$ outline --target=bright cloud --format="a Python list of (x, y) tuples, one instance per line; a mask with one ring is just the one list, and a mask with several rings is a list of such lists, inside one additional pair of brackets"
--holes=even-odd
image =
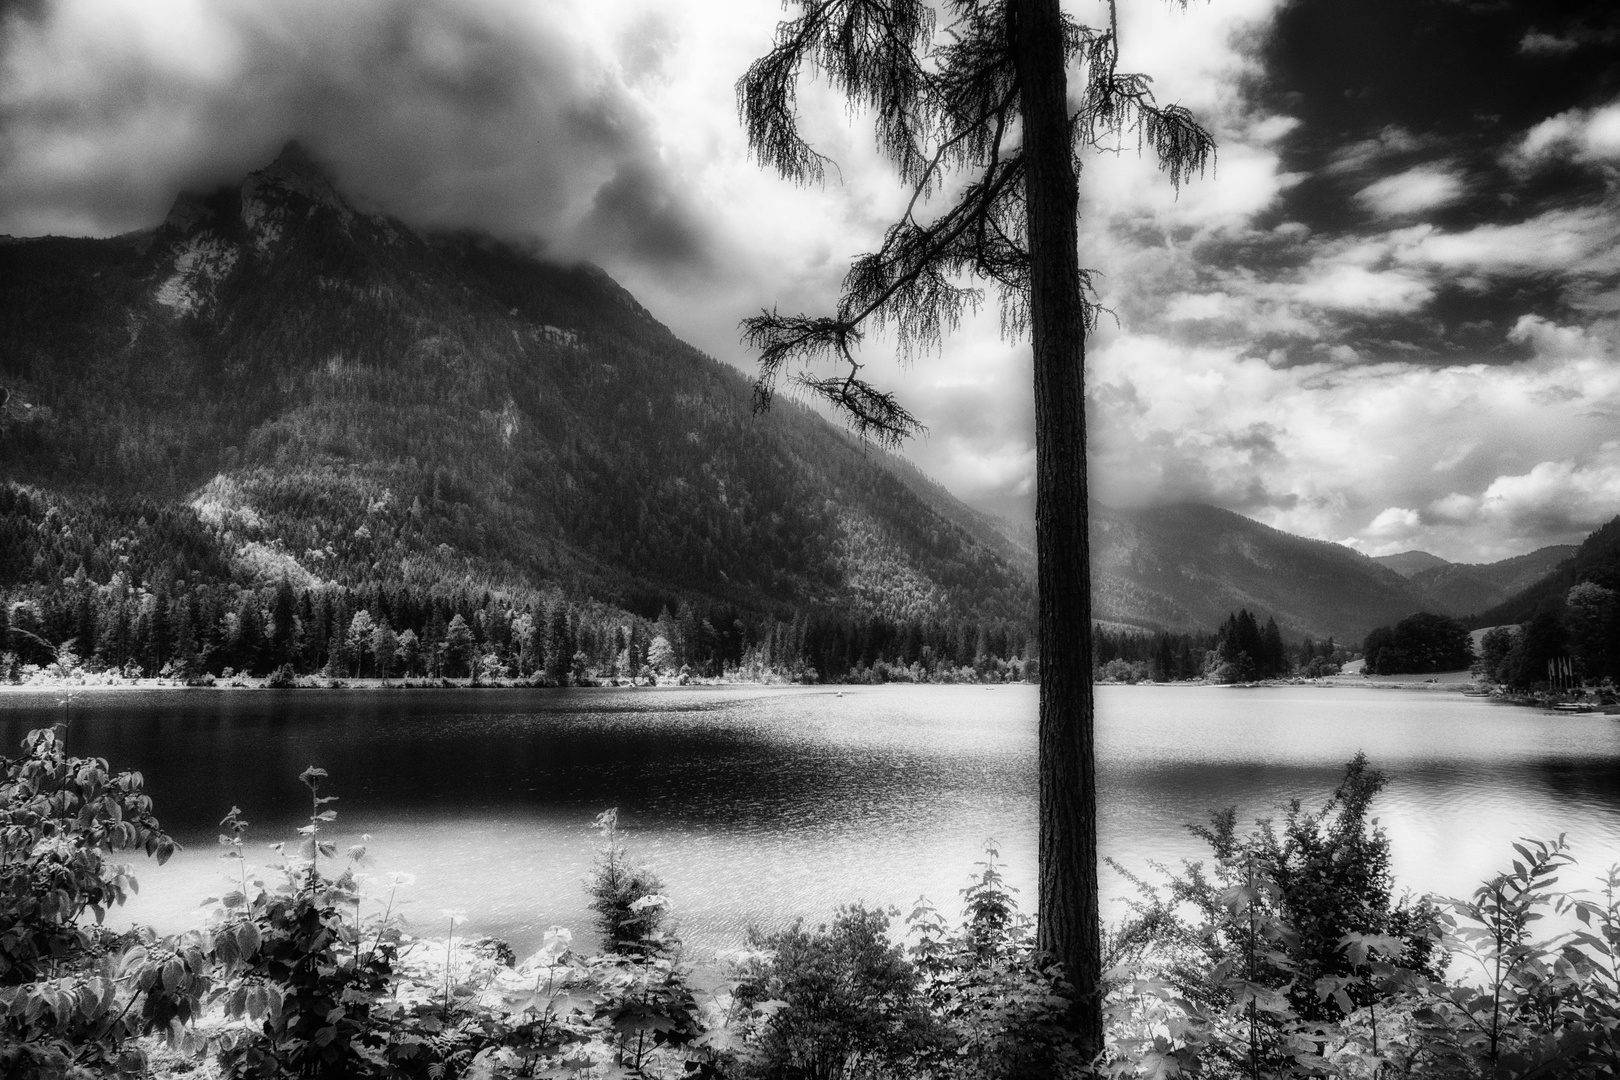
[(1330, 265), (1323, 268), (1292, 291), (1297, 299), (1318, 307), (1380, 312), (1410, 312), (1424, 305), (1433, 295), (1433, 288), (1422, 279), (1401, 271), (1392, 270), (1376, 271), (1353, 265)]
[(1465, 231), (1447, 232), (1430, 225), (1418, 225), (1390, 234), (1381, 240), (1393, 259), (1404, 264), (1446, 270), (1515, 273), (1541, 270), (1568, 273), (1611, 273), (1620, 269), (1620, 219), (1601, 207), (1552, 210), (1509, 225), (1484, 225)]
[(1620, 99), (1600, 108), (1568, 110), (1535, 125), (1511, 151), (1509, 162), (1522, 168), (1530, 168), (1550, 160), (1571, 159), (1585, 163), (1620, 162)]
[(1422, 517), (1414, 510), (1397, 507), (1389, 507), (1379, 513), (1364, 531), (1364, 536), (1374, 539), (1385, 540), (1405, 541), (1418, 533), (1422, 527)]
[(1620, 443), (1610, 442), (1585, 461), (1570, 459), (1540, 462), (1524, 474), (1498, 477), (1486, 488), (1478, 510), (1481, 516), (1527, 533), (1583, 533), (1598, 527), (1620, 513)]
[(1374, 213), (1383, 217), (1403, 217), (1428, 211), (1455, 202), (1464, 192), (1463, 182), (1455, 173), (1430, 166), (1425, 166), (1383, 178), (1367, 186), (1357, 193), (1358, 200)]
[(1577, 541), (1591, 528), (1620, 512), (1620, 454), (1590, 450), (1606, 443), (1620, 421), (1620, 372), (1608, 347), (1591, 337), (1577, 338), (1554, 326), (1533, 326), (1525, 335), (1551, 349), (1520, 365), (1316, 364), (1278, 368), (1237, 348), (1195, 347), (1151, 336), (1116, 334), (1092, 360), (1094, 477), (1102, 500), (1133, 504), (1192, 498), (1233, 507), (1278, 527), (1320, 538), (1353, 537), (1357, 546), (1376, 554), (1417, 545), (1462, 560), (1501, 557), (1546, 544)]

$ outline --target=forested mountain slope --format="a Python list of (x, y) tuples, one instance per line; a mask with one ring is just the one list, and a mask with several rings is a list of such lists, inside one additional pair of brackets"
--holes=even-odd
[(0, 384), (12, 391), (0, 419), (0, 480), (30, 489), (0, 526), (0, 589), (51, 587), (83, 566), (93, 582), (123, 571), (143, 580), (228, 579), (242, 585), (388, 582), (469, 590), (552, 591), (586, 595), (648, 616), (684, 600), (782, 615), (818, 607), (897, 620), (973, 618), (1025, 621), (1033, 602), (1028, 554), (909, 466), (860, 443), (791, 402), (755, 417), (745, 377), (679, 341), (599, 269), (551, 264), (534, 254), (475, 235), (420, 236), (388, 216), (358, 212), (295, 145), (267, 168), (208, 196), (181, 196), (160, 228), (115, 238), (6, 240), (0, 248)]
[(1374, 559), (1403, 575), (1418, 592), (1428, 609), (1455, 616), (1467, 616), (1497, 606), (1543, 577), (1577, 552), (1576, 546), (1562, 545), (1542, 548), (1527, 554), (1487, 564), (1466, 564), (1452, 563), (1425, 552), (1414, 551)]
[(1394, 554), (1373, 557), (1374, 561), (1409, 579), (1421, 572), (1435, 568), (1452, 565), (1446, 560), (1427, 552), (1419, 550), (1411, 550)]
[(1202, 504), (1188, 503), (1155, 508), (1118, 510), (1092, 505), (1092, 543), (1097, 619), (1177, 630), (1214, 630), (1234, 611), (1245, 608), (1261, 617), (1274, 616), (1286, 636), (1357, 640), (1372, 628), (1408, 615), (1424, 606), (1421, 598), (1398, 573), (1342, 545), (1298, 537), (1269, 527), (1232, 512)]
[(1565, 596), (1573, 585), (1583, 582), (1591, 582), (1611, 590), (1620, 591), (1620, 516), (1591, 533), (1570, 557), (1560, 562), (1555, 568), (1502, 603), (1479, 614), (1472, 622), (1477, 628), (1525, 622), (1542, 610), (1557, 610), (1563, 607)]

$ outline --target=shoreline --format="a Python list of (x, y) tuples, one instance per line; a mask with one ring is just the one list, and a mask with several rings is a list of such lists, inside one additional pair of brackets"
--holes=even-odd
[[(422, 679), (381, 680), (376, 678), (331, 680), (305, 676), (296, 686), (270, 687), (268, 677), (240, 678), (206, 685), (190, 684), (156, 677), (108, 682), (61, 680), (0, 683), (0, 698), (54, 694), (149, 693), (161, 691), (342, 691), (549, 690), (636, 690), (645, 691), (785, 689), (839, 693), (866, 686), (950, 685), (990, 688), (1034, 683), (937, 683), (915, 684), (902, 681), (878, 683), (811, 683), (718, 679), (690, 680), (684, 684), (671, 680), (654, 684), (602, 683), (566, 687), (516, 680), (471, 684), (462, 680)], [(1275, 689), (1294, 687), (1328, 690), (1350, 688), (1447, 693), (1486, 698), (1505, 704), (1551, 711), (1553, 702), (1492, 689), (1482, 694), (1479, 682), (1455, 677), (1467, 673), (1442, 673), (1442, 677), (1429, 679), (1344, 675), (1307, 679), (1276, 679), (1240, 684), (1223, 684), (1190, 680), (1169, 683), (1097, 681), (1095, 686), (1152, 686), (1235, 691)], [(1595, 715), (1620, 715), (1620, 704), (1589, 702)]]
[[(186, 691), (213, 692), (236, 691), (447, 690), (565, 690), (603, 689), (674, 690), (767, 687), (814, 688), (818, 686), (841, 686), (865, 684), (811, 684), (725, 680), (692, 680), (685, 684), (670, 681), (653, 684), (594, 684), (565, 687), (517, 680), (472, 683), (456, 680), (415, 679), (407, 680), (355, 679), (329, 680), (307, 677), (296, 685), (276, 687), (266, 685), (269, 677), (234, 678), (230, 681), (205, 684), (153, 678), (112, 682), (60, 680), (0, 684), (0, 695), (23, 693), (54, 693)], [(963, 685), (998, 685), (994, 684), (958, 684)]]

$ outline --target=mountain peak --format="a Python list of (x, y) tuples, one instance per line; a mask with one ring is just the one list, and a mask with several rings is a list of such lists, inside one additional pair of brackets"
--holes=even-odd
[(291, 170), (298, 170), (321, 173), (321, 169), (304, 145), (296, 139), (292, 139), (285, 143), (272, 164)]
[(261, 253), (269, 251), (281, 237), (290, 219), (285, 196), (294, 195), (335, 212), (346, 227), (357, 215), (336, 189), (329, 175), (296, 139), (285, 145), (271, 164), (248, 175), (240, 189), (240, 208), (242, 222), (252, 235), (254, 244)]
[(296, 139), (287, 143), (270, 165), (249, 175), (243, 186), (244, 205), (251, 198), (260, 194), (266, 187), (273, 186), (302, 196), (317, 204), (337, 210), (346, 217), (352, 215), (352, 211), (336, 189), (328, 173)]
[(177, 195), (164, 221), (164, 227), (183, 233), (190, 233), (213, 217), (213, 212), (204, 196), (195, 192), (183, 191)]

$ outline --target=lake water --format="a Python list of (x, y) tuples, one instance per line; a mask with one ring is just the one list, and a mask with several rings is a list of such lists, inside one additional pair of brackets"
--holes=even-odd
[[(141, 896), (118, 915), (172, 931), (196, 924), (198, 904), (221, 887), (215, 824), (234, 803), (253, 823), (251, 841), (288, 839), (308, 806), (296, 774), (312, 763), (330, 771), (341, 845), (370, 833), (369, 871), (414, 873), (406, 911), (418, 932), (442, 932), (444, 909), (466, 910), (469, 929), (532, 948), (551, 924), (588, 929), (583, 887), (599, 842), (589, 823), (601, 809), (618, 805), (631, 851), (662, 875), (684, 938), (698, 955), (740, 943), (747, 925), (777, 926), (797, 915), (819, 920), (847, 901), (909, 906), (921, 893), (951, 913), (987, 838), (998, 841), (1009, 879), (1032, 903), (1035, 866), (1035, 687), (886, 687), (863, 688), (711, 688), (638, 690), (242, 691), (81, 692), (73, 701), (70, 750), (143, 771), (162, 822), (188, 849), (164, 867), (137, 863)], [(1514, 837), (1569, 835), (1586, 873), (1620, 860), (1620, 725), (1603, 716), (1559, 716), (1450, 693), (1351, 688), (1102, 687), (1099, 692), (1100, 850), (1131, 868), (1203, 854), (1184, 826), (1230, 804), (1248, 821), (1291, 797), (1320, 801), (1359, 748), (1392, 778), (1377, 810), (1391, 837), (1399, 885), (1460, 896), (1507, 860)], [(61, 719), (60, 694), (0, 693), (0, 743), (14, 748), (27, 729)], [(1125, 884), (1110, 873), (1104, 881), (1105, 908), (1117, 915)]]

